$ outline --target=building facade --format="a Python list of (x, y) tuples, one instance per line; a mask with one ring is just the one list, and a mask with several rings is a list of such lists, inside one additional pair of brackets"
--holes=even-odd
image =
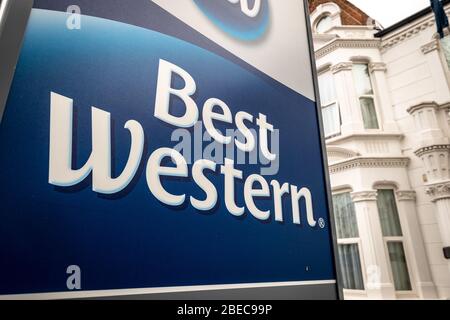
[[(379, 24), (346, 0), (311, 0), (310, 5), (311, 18), (330, 173), (338, 241), (341, 275), (346, 299), (450, 299), (450, 54), (450, 36), (440, 40), (437, 34), (435, 19), (431, 9), (426, 9), (384, 31)], [(446, 12), (450, 15), (450, 2), (444, 0)]]

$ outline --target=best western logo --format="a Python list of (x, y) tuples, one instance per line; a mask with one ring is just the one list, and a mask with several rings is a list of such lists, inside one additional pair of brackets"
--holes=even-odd
[[(143, 159), (148, 157), (145, 174), (149, 191), (163, 204), (173, 207), (180, 206), (187, 202), (198, 211), (209, 211), (216, 206), (219, 196), (217, 188), (208, 177), (206, 173), (219, 172), (223, 175), (225, 209), (234, 216), (242, 216), (247, 211), (259, 220), (267, 221), (273, 216), (274, 220), (281, 223), (288, 220), (295, 224), (301, 224), (303, 219), (312, 228), (317, 227), (324, 228), (323, 218), (316, 220), (313, 210), (313, 199), (309, 188), (278, 181), (258, 174), (251, 174), (245, 177), (244, 172), (236, 168), (234, 159), (225, 158), (222, 165), (211, 159), (199, 159), (189, 168), (186, 158), (175, 149), (166, 147), (153, 150), (150, 156), (144, 153), (145, 136), (143, 126), (137, 120), (128, 120), (123, 128), (129, 131), (131, 138), (127, 162), (118, 176), (113, 177), (112, 168), (111, 113), (93, 106), (91, 110), (92, 124), (92, 152), (81, 168), (75, 168), (72, 160), (73, 144), (74, 102), (69, 98), (51, 91), (49, 170), (48, 182), (52, 185), (62, 187), (75, 186), (92, 175), (92, 190), (100, 194), (115, 194), (126, 188), (134, 178)], [(269, 121), (267, 115), (260, 113), (253, 115), (240, 110), (234, 114), (225, 102), (217, 98), (206, 99), (201, 110), (199, 102), (194, 99), (197, 88), (196, 81), (187, 71), (176, 65), (161, 59), (159, 63), (154, 111), (154, 117), (175, 128), (193, 128), (199, 120), (201, 114), (206, 131), (218, 145), (229, 145), (234, 140), (231, 136), (225, 135), (218, 129), (217, 125), (226, 124), (233, 126), (245, 137), (245, 141), (236, 144), (237, 148), (248, 154), (258, 148), (267, 160), (276, 161), (280, 154), (273, 153), (273, 147), (269, 142), (269, 136), (277, 129)], [(189, 182), (204, 191), (205, 198), (197, 198), (189, 194), (190, 187), (183, 193), (174, 194), (165, 188), (161, 180), (167, 177), (188, 178)], [(173, 115), (170, 111), (170, 100), (177, 98), (183, 102), (184, 110), (183, 115)], [(239, 180), (244, 182), (243, 203), (236, 197), (236, 184)], [(272, 198), (271, 208), (261, 208), (255, 201), (262, 198)], [(175, 76), (183, 78), (185, 84), (184, 88), (172, 88), (172, 81)], [(283, 213), (284, 201), (290, 203), (290, 214)], [(257, 141), (251, 132), (252, 128), (259, 133)], [(165, 160), (170, 160), (171, 165), (167, 166)], [(305, 216), (301, 220), (301, 210)]]
[(241, 40), (250, 41), (260, 39), (266, 32), (269, 25), (269, 9), (268, 0), (217, 0), (213, 1), (209, 0), (193, 0), (203, 12), (215, 25), (228, 34)]
[(261, 7), (261, 0), (254, 0), (254, 3), (252, 8), (250, 8), (249, 1), (247, 0), (229, 0), (227, 1), (233, 4), (236, 4), (240, 3), (241, 11), (246, 15), (251, 18), (255, 18), (260, 13)]

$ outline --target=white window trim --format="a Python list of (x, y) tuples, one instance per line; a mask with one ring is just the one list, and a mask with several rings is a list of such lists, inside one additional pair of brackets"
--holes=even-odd
[(362, 109), (360, 99), (363, 98), (369, 98), (373, 100), (376, 115), (378, 124), (378, 128), (376, 129), (366, 129), (364, 126), (364, 130), (368, 131), (369, 132), (379, 132), (383, 130), (382, 123), (380, 116), (379, 104), (378, 101), (376, 91), (374, 84), (374, 80), (369, 69), (369, 61), (361, 60), (355, 60), (354, 62), (353, 60), (353, 65), (359, 65), (357, 64), (367, 65), (368, 71), (368, 76), (371, 84), (372, 90), (372, 94), (366, 94), (360, 95), (356, 92), (356, 88), (355, 86), (355, 91), (358, 101), (357, 101), (360, 109), (361, 119), (363, 122), (363, 126), (364, 124), (364, 119), (362, 113)]
[(311, 25), (313, 33), (317, 33), (316, 27), (318, 23), (323, 17), (329, 15), (332, 19), (332, 25), (330, 29), (325, 31), (330, 31), (335, 27), (342, 26), (341, 15), (341, 11), (340, 7), (336, 4), (330, 1), (331, 2), (324, 3), (317, 6), (315, 10), (311, 13), (310, 18), (312, 25)]
[(334, 105), (336, 105), (336, 106), (338, 109), (339, 122), (338, 131), (325, 135), (325, 139), (330, 139), (341, 135), (342, 133), (342, 120), (340, 106), (337, 100), (335, 102), (331, 102), (327, 104), (326, 105), (322, 104), (321, 109), (323, 113), (323, 110)]
[[(335, 92), (335, 99), (330, 101), (324, 101), (320, 100), (321, 106), (321, 111), (323, 114), (323, 110), (334, 105), (336, 105), (338, 109), (339, 121), (339, 128), (337, 132), (332, 133), (328, 135), (324, 132), (326, 141), (328, 139), (329, 139), (342, 135), (342, 118), (340, 106), (337, 96), (335, 81), (334, 76), (331, 76), (331, 81), (333, 81), (333, 84)], [(332, 70), (330, 70), (331, 64), (330, 64), (323, 67), (319, 68), (318, 77), (319, 77), (326, 74)], [(319, 90), (320, 92), (320, 87)]]
[[(353, 289), (349, 289), (343, 288), (344, 295), (348, 294), (349, 295), (358, 295), (365, 296), (367, 293), (367, 276), (365, 268), (365, 263), (364, 256), (362, 250), (362, 245), (360, 237), (353, 238), (337, 238), (337, 245), (355, 244), (357, 245), (360, 262), (360, 265), (363, 282), (364, 290)], [(340, 195), (353, 192), (352, 188), (348, 186), (338, 186), (333, 189), (332, 196)], [(359, 229), (358, 232), (359, 235)]]
[[(375, 190), (391, 190), (393, 191), (401, 228), (402, 236), (383, 236), (383, 243), (386, 260), (389, 265), (389, 276), (392, 283), (394, 284), (394, 278), (391, 265), (387, 243), (390, 242), (401, 242), (403, 246), (406, 261), (408, 269), (408, 274), (412, 290), (406, 290), (398, 291), (394, 289), (396, 295), (401, 296), (416, 296), (417, 292), (416, 284), (412, 270), (411, 252), (409, 249), (409, 244), (405, 239), (405, 232), (409, 232), (408, 228), (402, 222), (400, 208), (398, 204), (397, 196), (395, 191), (399, 188), (393, 183), (392, 185), (378, 185)], [(379, 212), (378, 215), (379, 218)]]
[(346, 239), (337, 239), (337, 242), (338, 246), (341, 245), (348, 245), (355, 244), (357, 245), (360, 262), (360, 265), (363, 282), (364, 290), (343, 288), (343, 290), (347, 291), (347, 292), (352, 294), (357, 293), (364, 293), (365, 295), (367, 288), (367, 280), (366, 273), (364, 269), (364, 256), (363, 258), (361, 247), (362, 247), (360, 238), (348, 238)]

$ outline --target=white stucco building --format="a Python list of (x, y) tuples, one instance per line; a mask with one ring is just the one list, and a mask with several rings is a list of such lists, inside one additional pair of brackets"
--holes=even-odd
[[(345, 299), (450, 299), (450, 262), (449, 258), (450, 236), (450, 55), (446, 55), (446, 46), (450, 47), (450, 36), (441, 41), (437, 35), (434, 14), (429, 10), (425, 10), (381, 32), (378, 24), (348, 2), (341, 0), (336, 1), (310, 0), (311, 19), (319, 81), (338, 237), (339, 251)], [(444, 0), (446, 11), (450, 16), (450, 2)]]

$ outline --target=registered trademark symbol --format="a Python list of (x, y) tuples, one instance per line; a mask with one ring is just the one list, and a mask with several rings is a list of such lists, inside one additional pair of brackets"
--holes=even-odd
[(325, 228), (325, 220), (323, 218), (319, 218), (318, 220), (318, 224), (321, 229)]

